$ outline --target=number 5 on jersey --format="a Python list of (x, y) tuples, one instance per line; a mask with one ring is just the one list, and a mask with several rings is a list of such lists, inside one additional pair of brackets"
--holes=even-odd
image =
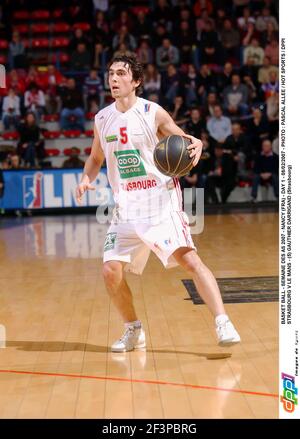
[(121, 142), (122, 144), (126, 144), (128, 141), (128, 136), (126, 131), (127, 129), (127, 127), (121, 127), (120, 130), (120, 136)]

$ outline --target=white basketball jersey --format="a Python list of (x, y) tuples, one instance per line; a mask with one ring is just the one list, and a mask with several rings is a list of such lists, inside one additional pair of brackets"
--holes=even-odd
[(182, 211), (181, 191), (178, 179), (165, 176), (156, 168), (153, 158), (154, 149), (159, 140), (156, 134), (157, 128), (155, 121), (156, 112), (160, 105), (138, 97), (136, 103), (127, 111), (123, 113), (117, 110), (115, 103), (99, 111), (95, 117), (95, 124), (97, 128), (102, 148), (105, 154), (108, 180), (112, 189), (118, 218), (126, 221), (135, 222), (143, 221), (160, 217), (166, 217), (170, 211)]

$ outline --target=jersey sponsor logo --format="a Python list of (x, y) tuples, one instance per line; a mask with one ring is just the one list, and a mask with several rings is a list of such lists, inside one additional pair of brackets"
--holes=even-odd
[(151, 104), (146, 104), (145, 103), (144, 108), (145, 113), (147, 113), (151, 110), (150, 109)]
[(147, 174), (141, 159), (139, 150), (126, 150), (122, 151), (115, 151), (114, 153), (117, 159), (118, 167), (120, 174), (120, 178), (125, 179), (144, 175), (148, 175)]
[(118, 139), (117, 135), (108, 135), (110, 136), (106, 136), (105, 139), (107, 143), (113, 142), (118, 140)]
[(145, 189), (149, 189), (157, 186), (157, 184), (156, 180), (152, 179), (153, 180), (147, 179), (149, 180), (140, 180), (127, 183), (121, 183), (121, 186), (123, 190), (128, 191), (138, 190)]
[(104, 244), (104, 251), (108, 251), (109, 250), (114, 249), (115, 245), (116, 237), (117, 233), (108, 233), (106, 236), (106, 238)]

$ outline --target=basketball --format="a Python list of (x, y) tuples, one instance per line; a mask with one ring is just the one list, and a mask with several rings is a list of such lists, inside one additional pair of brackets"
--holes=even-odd
[(187, 148), (192, 142), (188, 139), (179, 135), (171, 135), (161, 140), (156, 146), (154, 150), (154, 162), (159, 171), (165, 175), (173, 177), (175, 176), (180, 177), (188, 174), (190, 170), (193, 166), (193, 159), (195, 158), (190, 158)]

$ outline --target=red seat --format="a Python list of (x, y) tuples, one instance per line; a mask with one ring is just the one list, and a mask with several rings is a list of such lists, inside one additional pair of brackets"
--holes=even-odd
[(70, 25), (68, 23), (62, 22), (58, 22), (60, 23), (55, 23), (53, 26), (53, 32), (56, 33), (66, 33), (70, 31)]
[(60, 150), (59, 150), (55, 148), (47, 148), (45, 149), (47, 156), (56, 156), (60, 155)]
[(29, 12), (26, 10), (18, 10), (20, 11), (15, 11), (13, 14), (13, 19), (18, 20), (29, 20)]
[(90, 155), (91, 151), (91, 147), (86, 147), (84, 150), (84, 151), (86, 155)]
[(60, 52), (57, 54), (53, 54), (52, 57), (52, 62), (55, 63), (58, 61), (63, 64), (69, 62), (70, 58), (70, 56), (66, 53)]
[(81, 135), (81, 131), (79, 130), (77, 130), (73, 129), (75, 130), (70, 129), (72, 130), (65, 130), (62, 132), (64, 136), (68, 138), (72, 138), (79, 137)]
[(48, 33), (49, 31), (49, 25), (45, 23), (35, 23), (37, 24), (32, 24), (31, 29), (33, 33)]
[(145, 15), (149, 13), (149, 7), (145, 6), (135, 6), (137, 7), (132, 7), (131, 9), (132, 13), (136, 16), (139, 12), (144, 12)]
[(86, 137), (93, 137), (94, 133), (94, 131), (92, 130), (86, 130), (84, 133)]
[(14, 25), (13, 29), (15, 30), (13, 31), (17, 31), (21, 34), (24, 34), (29, 32), (29, 25), (27, 24), (17, 24), (19, 25)]
[(85, 22), (78, 22), (80, 23), (75, 23), (73, 26), (73, 28), (74, 30), (79, 28), (80, 29), (83, 31), (89, 31), (91, 27), (89, 23)]
[(26, 49), (30, 47), (30, 44), (28, 39), (22, 39), (22, 44), (23, 42), (24, 46)]
[(52, 13), (53, 18), (57, 19), (61, 17), (63, 12), (63, 10), (61, 9), (57, 9), (53, 11), (53, 15)]
[(0, 50), (6, 50), (8, 47), (8, 41), (3, 39), (1, 39), (0, 42)]
[(48, 20), (50, 18), (50, 14), (48, 10), (37, 10), (32, 12), (31, 17), (34, 20)]
[(96, 113), (91, 112), (87, 112), (85, 116), (87, 120), (94, 120), (95, 114)]
[(62, 131), (44, 131), (43, 134), (44, 138), (47, 139), (55, 139), (60, 137), (62, 133), (60, 132)]
[(51, 122), (58, 121), (59, 119), (59, 114), (47, 114), (49, 115), (44, 115), (43, 118), (45, 122)]
[(2, 133), (2, 136), (4, 140), (15, 140), (19, 139), (19, 133), (16, 131), (11, 131), (13, 132), (8, 132)]
[(48, 48), (49, 46), (49, 40), (46, 38), (34, 38), (36, 39), (32, 39), (32, 45), (31, 43), (32, 48), (37, 49), (44, 48)]
[(52, 47), (57, 48), (67, 47), (69, 44), (69, 39), (64, 37), (54, 37), (52, 41)]
[(7, 61), (7, 57), (5, 55), (1, 55), (0, 53), (0, 64), (1, 64), (5, 65)]
[[(64, 155), (69, 156), (70, 156), (72, 152), (72, 148), (65, 148), (63, 151)], [(76, 147), (75, 147), (77, 150), (80, 155), (81, 150), (80, 152), (80, 148)]]

